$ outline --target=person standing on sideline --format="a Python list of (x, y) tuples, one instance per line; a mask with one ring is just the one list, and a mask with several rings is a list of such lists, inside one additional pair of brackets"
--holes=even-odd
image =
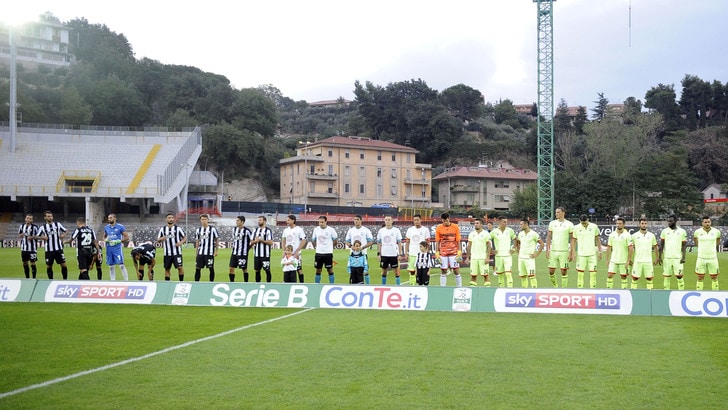
[(677, 217), (671, 214), (667, 219), (668, 227), (663, 229), (660, 234), (658, 260), (658, 264), (662, 264), (663, 268), (663, 290), (670, 290), (671, 286), (671, 276), (674, 275), (677, 281), (679, 291), (685, 289), (683, 274), (684, 276), (684, 265), (686, 256), (687, 238), (687, 232), (682, 228), (677, 225)]
[(569, 263), (574, 259), (574, 249), (569, 247), (574, 226), (573, 223), (565, 219), (565, 209), (562, 207), (557, 207), (555, 211), (556, 219), (551, 221), (548, 226), (548, 231), (545, 245), (546, 247), (546, 256), (548, 260), (549, 277), (554, 288), (558, 287), (554, 271), (558, 268), (561, 270), (561, 280), (562, 288), (568, 288), (568, 273)]
[(537, 288), (536, 267), (536, 259), (544, 248), (544, 244), (538, 233), (530, 229), (530, 224), (528, 219), (525, 218), (520, 221), (520, 226), (521, 230), (517, 236), (515, 244), (516, 251), (518, 255), (518, 270), (522, 288), (528, 288), (530, 279), (531, 288)]
[(298, 259), (297, 270), (298, 281), (304, 284), (304, 275), (302, 269), (302, 257), (301, 253), (307, 242), (307, 238), (304, 230), (300, 227), (296, 225), (296, 215), (288, 215), (286, 222), (287, 226), (283, 231), (281, 243), (281, 247), (285, 249), (286, 245), (291, 245), (293, 248), (293, 255)]
[(73, 232), (70, 239), (67, 240), (67, 244), (75, 240), (77, 260), (79, 268), (79, 280), (90, 280), (88, 272), (98, 252), (99, 245), (94, 230), (86, 226), (86, 219), (80, 216), (76, 221), (77, 227)]
[(417, 273), (416, 271), (417, 279), (417, 285), (424, 286), (429, 286), (430, 271), (434, 264), (434, 260), (435, 258), (433, 254), (430, 250), (429, 243), (426, 241), (421, 241), (419, 245), (419, 251), (416, 259)]
[(495, 273), (498, 279), (500, 287), (504, 287), (513, 288), (512, 265), (513, 258), (512, 256), (514, 252), (513, 243), (516, 238), (515, 230), (507, 226), (507, 218), (503, 216), (498, 219), (498, 227), (493, 230), (490, 234), (495, 247)]
[(35, 238), (38, 234), (39, 227), (33, 223), (33, 215), (26, 214), (24, 224), (19, 225), (18, 234), (20, 238), (21, 252), (21, 260), (24, 272), (26, 278), (30, 278), (32, 273), (32, 278), (36, 280), (37, 274), (37, 268), (36, 264), (37, 258), (37, 243)]
[(148, 279), (153, 282), (154, 278), (154, 268), (156, 265), (156, 250), (152, 242), (145, 242), (138, 245), (132, 249), (131, 254), (138, 280), (142, 281), (144, 278), (144, 266), (148, 265)]
[(233, 230), (232, 235), (232, 249), (229, 264), (229, 278), (230, 282), (235, 282), (235, 269), (238, 268), (242, 269), (244, 282), (249, 282), (248, 264), (249, 253), (251, 242), (253, 239), (253, 234), (251, 230), (244, 226), (246, 218), (242, 215), (236, 216), (236, 226)]
[(484, 286), (488, 287), (491, 286), (489, 278), (489, 269), (488, 260), (491, 249), (490, 247), (491, 239), (490, 233), (483, 228), (483, 220), (477, 217), (474, 221), (474, 230), (468, 234), (468, 239), (467, 252), (464, 260), (469, 261), (470, 267), (470, 275), (471, 277), (470, 286), (477, 286), (477, 279), (478, 275), (482, 275), (484, 279)]
[(63, 248), (63, 243), (67, 230), (60, 222), (54, 222), (54, 218), (51, 211), (45, 211), (44, 215), (45, 223), (39, 227), (36, 239), (45, 241), (44, 249), (45, 251), (45, 259), (47, 270), (48, 279), (53, 279), (53, 266), (54, 262), (60, 265), (63, 279), (66, 280), (68, 275), (68, 270)]
[(430, 230), (426, 227), (422, 226), (421, 221), (421, 215), (415, 214), (413, 217), (413, 226), (409, 227), (405, 235), (404, 250), (404, 254), (408, 256), (408, 260), (407, 269), (409, 273), (409, 285), (416, 285), (417, 256), (419, 252), (419, 243), (423, 241), (429, 241), (430, 237)]
[(720, 230), (711, 227), (711, 218), (705, 215), (702, 219), (702, 228), (695, 231), (694, 236), (694, 240), (698, 250), (696, 262), (695, 271), (697, 278), (696, 290), (703, 290), (704, 285), (703, 281), (706, 274), (710, 276), (712, 283), (711, 289), (716, 291), (719, 290), (719, 283), (718, 279), (719, 271), (719, 267), (717, 255), (717, 249), (720, 243), (721, 234)]
[(361, 243), (357, 238), (352, 245), (351, 252), (348, 259), (347, 268), (349, 275), (349, 284), (360, 284), (364, 283), (364, 278), (368, 276), (368, 264), (367, 255), (362, 252), (362, 245)]
[(272, 282), (272, 277), (270, 263), (271, 248), (273, 244), (272, 235), (272, 230), (267, 227), (267, 219), (264, 215), (257, 218), (258, 227), (253, 232), (251, 244), (254, 250), (254, 264), (255, 278), (256, 282), (261, 282), (261, 269), (265, 271), (266, 275), (266, 282)]
[(462, 277), (460, 276), (459, 265), (462, 259), (462, 252), (460, 248), (461, 235), (459, 227), (450, 221), (450, 216), (447, 212), (440, 215), (442, 223), (436, 227), (435, 234), (435, 241), (438, 245), (438, 249), (436, 253), (436, 259), (440, 260), (441, 277), (440, 278), (440, 286), (447, 286), (447, 274), (449, 269), (452, 269), (455, 277), (456, 286), (462, 286)]
[(596, 283), (597, 261), (602, 259), (602, 250), (598, 225), (590, 222), (587, 215), (583, 214), (579, 216), (580, 222), (578, 225), (574, 226), (571, 245), (572, 249), (576, 249), (577, 261), (576, 265), (577, 275), (577, 288), (583, 288), (585, 273), (588, 268), (590, 275), (590, 288), (596, 288)]
[(332, 228), (327, 226), (327, 216), (321, 215), (318, 219), (319, 226), (314, 228), (311, 239), (315, 248), (315, 258), (314, 262), (315, 272), (315, 283), (320, 283), (322, 268), (326, 267), (329, 278), (329, 283), (334, 284), (333, 257), (333, 250), (337, 243), (337, 232)]
[(129, 240), (128, 233), (123, 225), (117, 223), (117, 218), (116, 214), (112, 213), (107, 216), (108, 223), (104, 229), (104, 241), (106, 244), (107, 262), (110, 272), (110, 280), (115, 280), (115, 266), (119, 265), (124, 280), (128, 282), (128, 273), (124, 264), (123, 249), (122, 242), (127, 243)]
[(399, 258), (402, 239), (401, 231), (397, 228), (393, 226), (393, 220), (392, 216), (385, 216), (384, 221), (385, 226), (379, 229), (377, 236), (378, 252), (380, 259), (380, 266), (382, 269), (382, 285), (386, 284), (388, 271), (391, 267), (395, 272), (395, 284), (400, 286), (400, 273)]
[[(362, 254), (367, 258), (368, 250), (374, 243), (373, 235), (369, 228), (362, 226), (362, 219), (361, 215), (355, 215), (353, 219), (354, 223), (354, 227), (351, 227), (347, 232), (345, 238), (345, 245), (352, 250), (354, 241), (360, 241)], [(370, 284), (370, 279), (367, 271), (364, 277), (364, 284)]]
[(294, 256), (293, 251), (293, 245), (286, 245), (284, 249), (284, 253), (282, 257), (281, 262), (283, 273), (283, 283), (296, 283), (296, 273), (298, 266), (299, 262), (298, 258)]
[(196, 230), (195, 241), (196, 256), (195, 273), (194, 281), (199, 282), (201, 278), (201, 270), (206, 267), (209, 271), (209, 278), (210, 282), (214, 282), (215, 276), (214, 263), (214, 259), (218, 254), (218, 248), (219, 236), (215, 227), (209, 225), (209, 215), (203, 214), (199, 217), (201, 226)]
[(632, 262), (634, 248), (633, 247), (631, 234), (625, 228), (625, 220), (621, 217), (617, 217), (616, 222), (616, 230), (610, 233), (607, 246), (606, 260), (608, 268), (606, 285), (609, 289), (613, 288), (613, 283), (615, 274), (619, 274), (621, 279), (621, 289), (627, 289), (628, 285), (628, 280), (629, 268)]
[(631, 288), (636, 289), (638, 285), (638, 281), (641, 276), (645, 276), (647, 289), (653, 289), (654, 264), (655, 266), (658, 260), (657, 243), (655, 235), (647, 230), (648, 224), (647, 219), (643, 217), (639, 219), (640, 230), (632, 235), (632, 239), (634, 248), (634, 259), (632, 271), (632, 279)]
[(165, 273), (165, 281), (171, 281), (170, 271), (173, 264), (178, 271), (179, 282), (184, 280), (184, 272), (182, 251), (181, 246), (188, 241), (184, 230), (175, 224), (175, 215), (171, 212), (167, 212), (166, 217), (166, 225), (160, 228), (156, 242), (163, 242), (164, 254), (163, 262)]

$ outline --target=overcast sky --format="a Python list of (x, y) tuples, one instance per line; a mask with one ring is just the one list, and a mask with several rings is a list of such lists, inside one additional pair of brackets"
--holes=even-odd
[[(188, 65), (226, 76), (237, 89), (271, 83), (293, 100), (319, 101), (341, 97), (353, 99), (354, 80), (369, 81), (379, 85), (420, 78), (437, 91), (461, 83), (480, 90), (491, 103), (508, 98), (517, 104), (537, 101), (536, 5), (530, 0), (450, 0), (441, 2), (393, 0), (357, 0), (171, 1), (31, 0), (14, 4), (12, 12), (28, 20), (47, 10), (64, 22), (83, 16), (92, 24), (103, 24), (127, 38), (138, 59), (146, 57), (168, 64)], [(570, 105), (593, 107), (599, 91), (614, 104), (633, 96), (643, 101), (646, 91), (660, 83), (674, 85), (679, 96), (683, 76), (690, 73), (708, 81), (728, 82), (728, 0), (559, 0), (554, 3), (554, 79), (555, 105), (563, 98)]]

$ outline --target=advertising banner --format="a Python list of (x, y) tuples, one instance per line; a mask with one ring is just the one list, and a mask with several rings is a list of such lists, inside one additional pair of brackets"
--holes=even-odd
[(26, 302), (30, 301), (37, 281), (34, 279), (0, 279), (0, 302)]
[(79, 303), (108, 303), (131, 304), (151, 304), (155, 298), (157, 287), (157, 282), (88, 281), (39, 281), (31, 301), (46, 302)]
[(536, 289), (500, 288), (495, 291), (494, 302), (496, 312), (547, 313), (611, 314), (609, 315), (628, 315), (632, 314), (633, 301), (631, 292), (627, 290), (588, 289)]
[[(670, 291), (667, 303), (669, 311), (668, 315), (677, 316), (704, 317), (711, 317), (728, 318), (728, 292), (714, 291)], [(661, 306), (652, 309), (659, 312), (665, 312), (663, 303)]]

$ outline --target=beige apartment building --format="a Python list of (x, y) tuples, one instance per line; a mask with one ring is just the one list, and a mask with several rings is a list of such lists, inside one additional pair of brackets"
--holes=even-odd
[(300, 141), (296, 156), (280, 160), (280, 201), (286, 203), (290, 203), (362, 207), (381, 206), (423, 208), (431, 206), (431, 164), (416, 163), (417, 149), (388, 142), (353, 136), (337, 136), (317, 141)]
[[(69, 51), (69, 44), (71, 37), (71, 29), (65, 25), (48, 18), (41, 17), (37, 22), (29, 22), (14, 28), (14, 38), (16, 49), (16, 64), (27, 69), (35, 69), (40, 65), (56, 67), (61, 66), (69, 66), (73, 58)], [(0, 65), (11, 65), (11, 48), (9, 32), (11, 27), (4, 23), (0, 22)], [(22, 7), (20, 4), (15, 7)]]
[(537, 182), (537, 173), (527, 169), (517, 169), (505, 161), (472, 166), (462, 166), (450, 168), (433, 178), (433, 183), (438, 184), (439, 200), (445, 208), (460, 207), (468, 209), (475, 208), (490, 210), (508, 210), (514, 192), (523, 188), (528, 184)]

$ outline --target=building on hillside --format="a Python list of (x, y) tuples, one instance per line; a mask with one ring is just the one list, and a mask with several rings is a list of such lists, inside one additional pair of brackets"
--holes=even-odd
[(496, 163), (482, 164), (478, 166), (462, 166), (450, 168), (433, 178), (433, 183), (438, 185), (439, 200), (446, 208), (461, 207), (468, 209), (475, 208), (490, 210), (508, 210), (515, 191), (522, 189), (528, 184), (537, 182), (537, 173), (527, 169), (517, 169), (504, 160)]
[(417, 149), (388, 142), (353, 136), (335, 136), (323, 140), (300, 142), (296, 156), (280, 160), (280, 202), (325, 205), (370, 207), (374, 205), (381, 206), (423, 208), (429, 207), (431, 203), (431, 164), (416, 163)]
[(703, 200), (706, 208), (716, 214), (722, 213), (726, 211), (728, 206), (728, 194), (721, 184), (712, 184), (702, 191), (703, 195)]
[[(61, 67), (70, 65), (72, 61), (72, 56), (69, 51), (69, 44), (71, 29), (61, 23), (42, 18), (35, 22), (28, 22), (13, 29), (16, 49), (16, 65), (29, 69), (36, 69), (40, 66)], [(0, 64), (9, 66), (11, 61), (11, 47), (9, 33), (10, 26), (0, 23)]]
[(308, 103), (309, 108), (310, 107), (334, 108), (344, 108), (350, 105), (351, 101), (341, 98), (336, 100), (325, 100), (312, 102)]

